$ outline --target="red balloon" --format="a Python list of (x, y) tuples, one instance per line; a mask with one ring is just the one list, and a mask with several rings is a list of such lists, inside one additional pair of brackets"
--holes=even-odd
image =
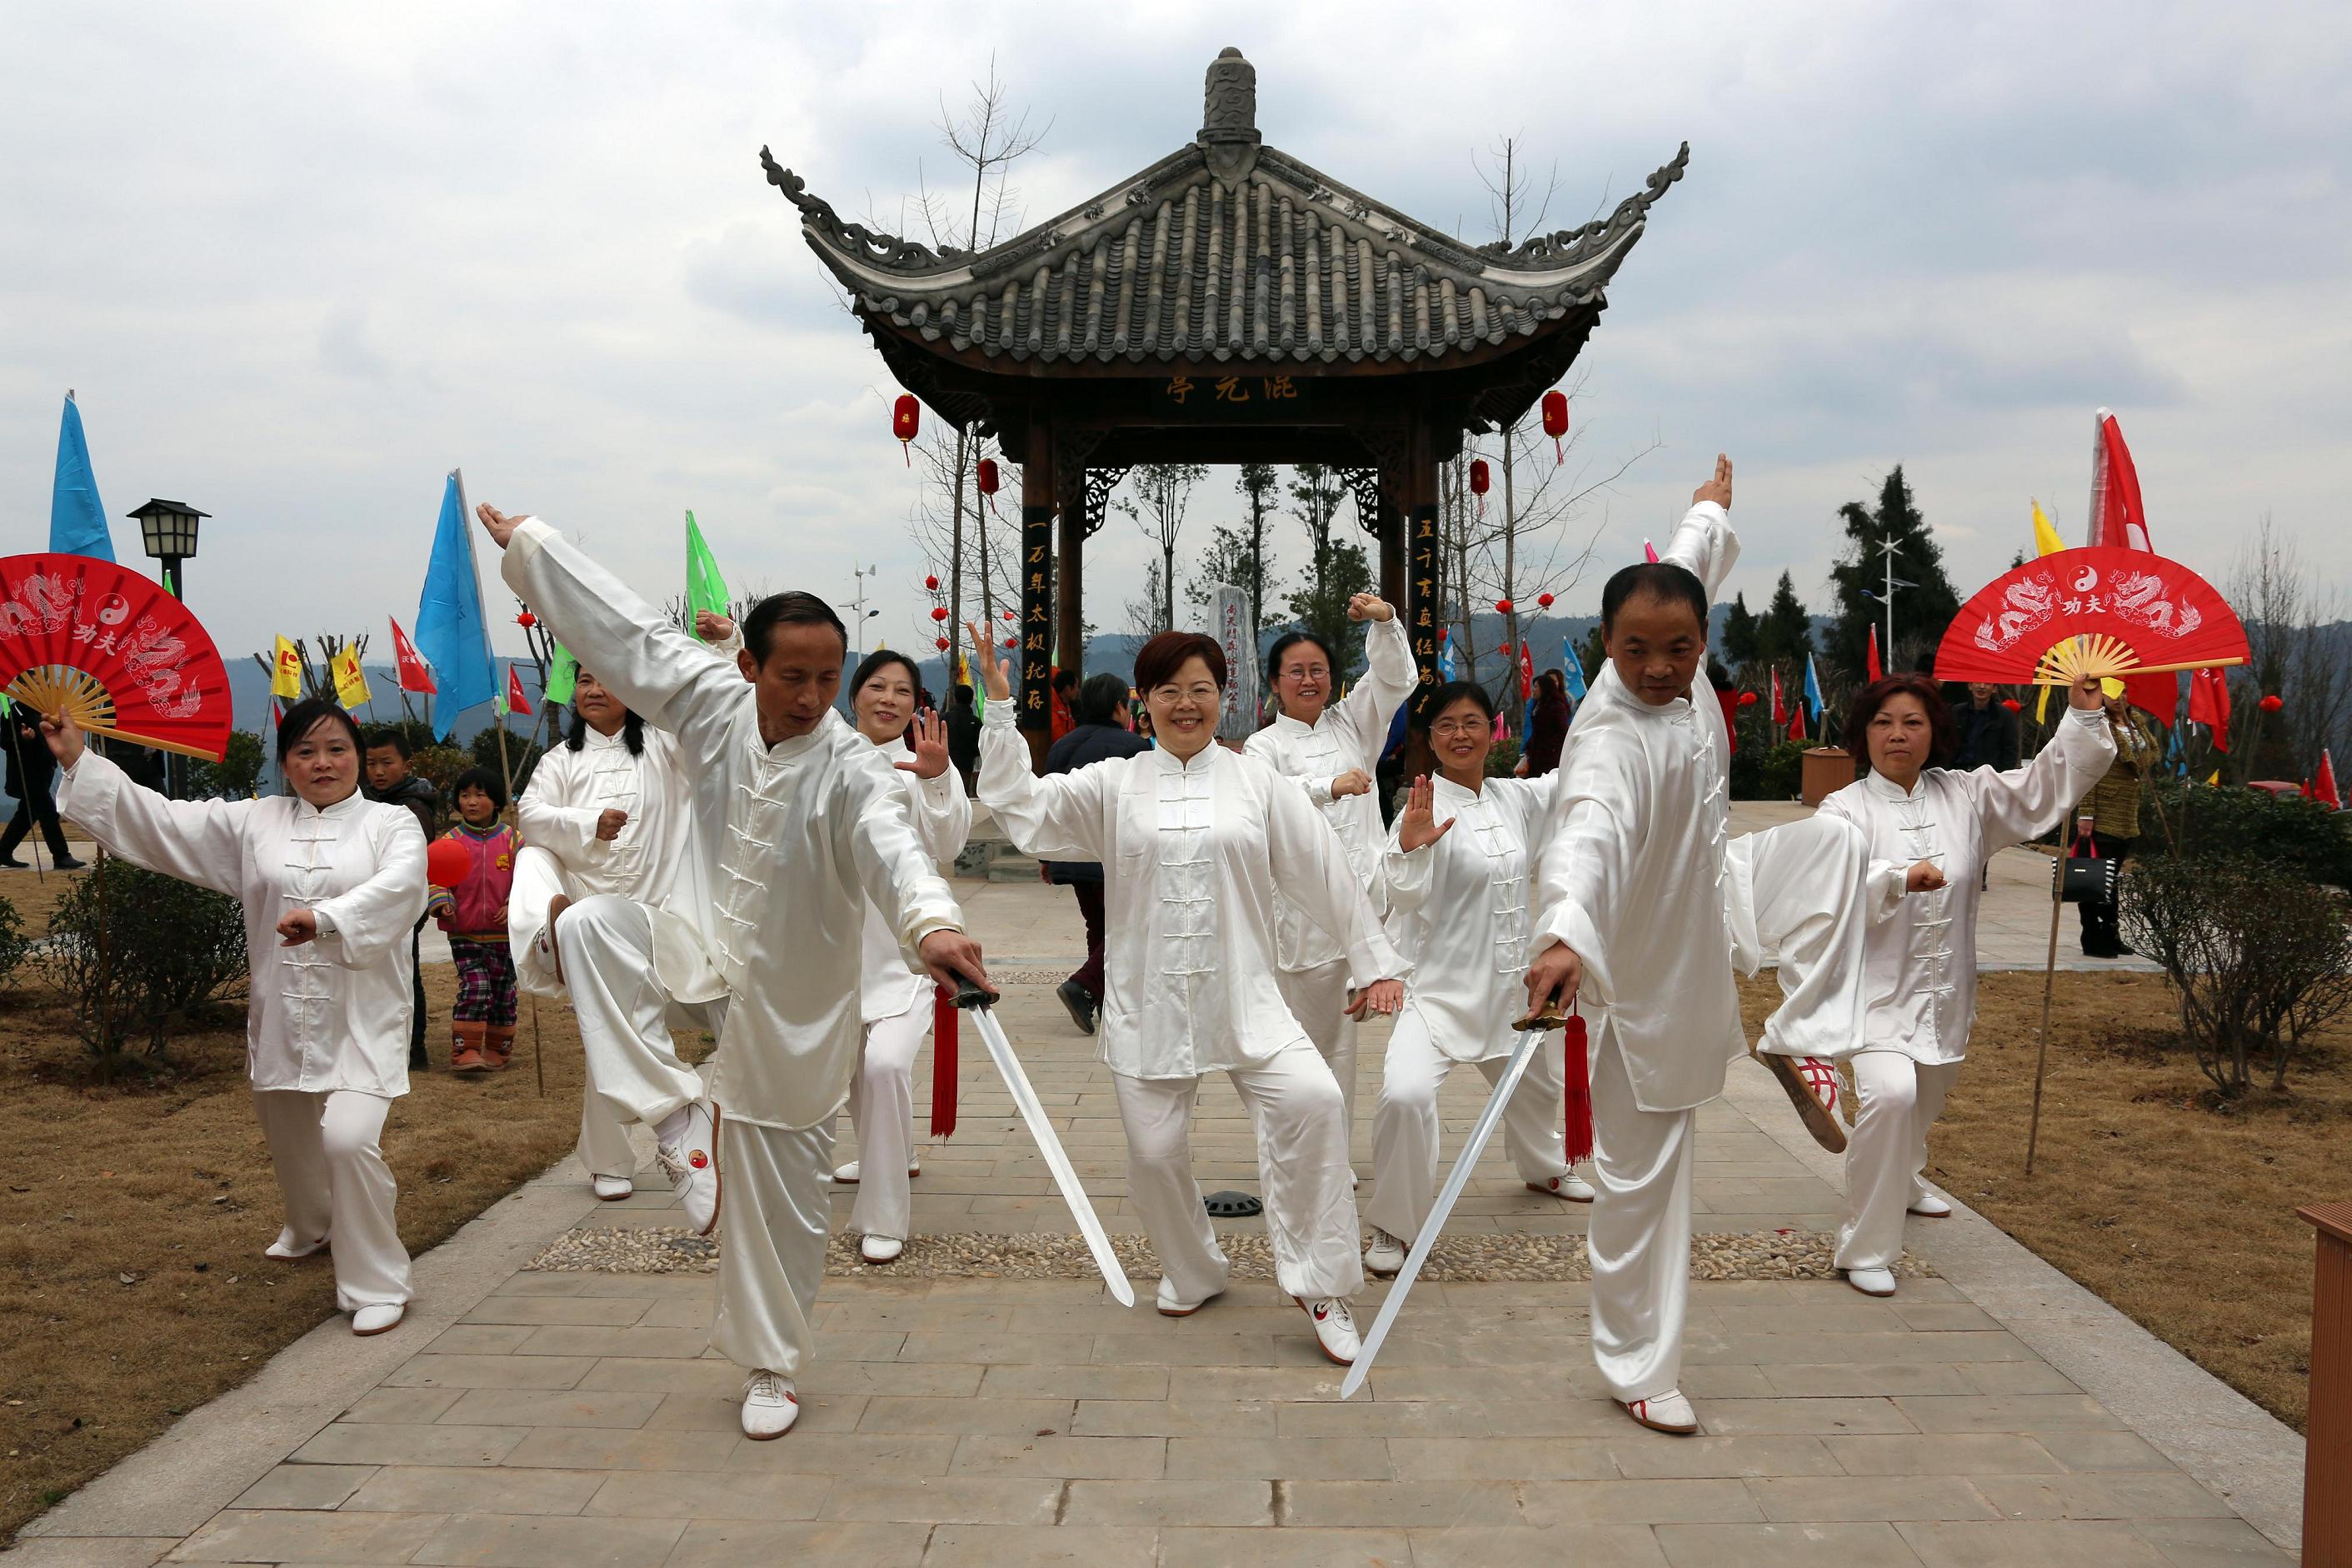
[(1497, 613), (1507, 615), (1510, 614), (1513, 608), (1512, 602), (1507, 598), (1496, 600), (1495, 606)]
[(948, 619), (950, 612), (945, 605), (934, 606), (930, 613), (935, 622), (943, 622)]
[(1539, 608), (1548, 609), (1554, 604), (1554, 595), (1549, 593), (1543, 593), (1538, 595), (1537, 603)]
[(895, 436), (903, 442), (911, 442), (919, 433), (920, 406), (918, 399), (910, 394), (902, 394), (894, 404), (892, 429)]
[(940, 580), (934, 574), (926, 576), (925, 584), (927, 591), (935, 592), (940, 587)]
[(1738, 705), (1744, 708), (1755, 706), (1759, 701), (1759, 695), (1753, 691), (1742, 691), (1738, 699)]
[(427, 854), (427, 880), (432, 887), (453, 888), (464, 880), (471, 867), (471, 856), (463, 845), (452, 839), (440, 838), (429, 845)]
[(2260, 710), (2266, 713), (2276, 713), (2284, 707), (2283, 700), (2278, 694), (2265, 694), (2257, 704)]

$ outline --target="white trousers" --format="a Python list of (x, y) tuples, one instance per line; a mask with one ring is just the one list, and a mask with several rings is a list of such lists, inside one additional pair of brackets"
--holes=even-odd
[(934, 999), (928, 992), (900, 1015), (866, 1024), (858, 1067), (851, 1086), (848, 1105), (858, 1144), (860, 1162), (859, 1181), (849, 1227), (863, 1234), (903, 1240), (911, 1235), (909, 1167), (912, 1161), (914, 1134), (912, 1081), (913, 1064), (933, 1021)]
[[(551, 852), (526, 845), (516, 855), (509, 902), (510, 943), (520, 988), (534, 995), (562, 998), (566, 989), (539, 951), (538, 942), (551, 900), (558, 895), (577, 897), (579, 889)], [(633, 1177), (636, 1162), (621, 1117), (596, 1091), (593, 1067), (583, 1083), (578, 1154), (592, 1176)]]
[(789, 1131), (725, 1117), (720, 1126), (722, 1196), (719, 1219), (719, 1267), (711, 1346), (740, 1366), (796, 1377), (812, 1350), (814, 1335), (810, 1323), (823, 1274), (830, 1218), (829, 1189), (834, 1138), (829, 1125)]
[[(589, 1089), (616, 1121), (654, 1124), (703, 1095), (703, 1080), (677, 1055), (669, 1030), (673, 1016), (684, 1023), (708, 1021), (717, 1011), (717, 1004), (675, 1004), (655, 968), (652, 923), (643, 905), (616, 896), (597, 895), (569, 907), (556, 929), (564, 973), (583, 1039)], [(619, 1169), (596, 1173), (630, 1174), (634, 1161)], [(583, 1142), (588, 1113), (583, 1109)]]
[[(1302, 1045), (1283, 1049), (1255, 1067), (1232, 1069), (1227, 1075), (1250, 1111), (1255, 1131), (1265, 1222), (1281, 1290), (1309, 1301), (1352, 1295), (1362, 1287), (1360, 1239), (1349, 1166), (1342, 1095), (1330, 1069), (1314, 1051)], [(1113, 1082), (1129, 1149), (1128, 1190), (1178, 1300), (1195, 1303), (1224, 1289), (1229, 1270), (1193, 1173), (1188, 1130), (1200, 1087), (1198, 1079), (1149, 1079), (1113, 1073)]]
[(400, 1240), (395, 1222), (396, 1184), (380, 1146), (391, 1100), (361, 1091), (256, 1090), (254, 1100), (287, 1214), (279, 1242), (297, 1249), (331, 1237), (339, 1308), (350, 1312), (369, 1305), (406, 1303), (412, 1295), (409, 1257)]
[(1357, 1094), (1357, 1048), (1358, 1021), (1346, 1016), (1349, 985), (1345, 959), (1299, 972), (1276, 971), (1276, 984), (1283, 1000), (1336, 1079), (1341, 1090), (1346, 1126), (1351, 1139)]
[(1856, 1121), (1849, 1135), (1846, 1157), (1846, 1213), (1838, 1234), (1835, 1264), (1842, 1268), (1886, 1268), (1902, 1254), (1906, 1210), (1925, 1191), (1920, 1180), (1927, 1159), (1928, 1134), (1958, 1075), (1960, 1064), (1921, 1064), (1898, 1050), (1865, 1049), (1851, 1058), (1857, 1096)]
[(1868, 864), (1867, 841), (1856, 827), (1838, 817), (1817, 816), (1733, 839), (1727, 850), (1732, 893), (1729, 902), (1737, 963), (1752, 974), (1767, 950), (1776, 950), (1783, 1003), (1768, 1019), (1759, 1051), (1791, 1057), (1843, 1058), (1864, 1037), (1866, 1000), (1864, 970), (1864, 934), (1869, 920), (1864, 882)]
[(1646, 1111), (1638, 1106), (1619, 1047), (1605, 1022), (1591, 1047), (1595, 1143), (1593, 1184), (1597, 1192), (1590, 1224), (1591, 1342), (1596, 1363), (1612, 1395), (1623, 1402), (1653, 1397), (1677, 1387), (1691, 1257), (1691, 1211), (1696, 1110)]
[[(1373, 1225), (1409, 1244), (1418, 1236), (1434, 1201), (1440, 1150), (1439, 1091), (1455, 1062), (1437, 1047), (1422, 1015), (1409, 1007), (1397, 1019), (1389, 1040), (1373, 1121), (1373, 1192), (1364, 1215)], [(1538, 1047), (1502, 1118), (1507, 1150), (1521, 1180), (1538, 1184), (1566, 1173), (1561, 1036), (1553, 1033)], [(1490, 1086), (1498, 1082), (1510, 1062), (1500, 1056), (1474, 1064)]]

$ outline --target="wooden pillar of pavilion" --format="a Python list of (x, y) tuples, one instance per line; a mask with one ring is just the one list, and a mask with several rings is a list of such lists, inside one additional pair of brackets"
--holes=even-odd
[(1028, 413), (1026, 448), (1023, 462), (1019, 665), (1017, 723), (1030, 745), (1034, 764), (1042, 769), (1044, 754), (1051, 740), (1050, 679), (1055, 608), (1053, 549), (1055, 506), (1055, 458), (1050, 414), (1034, 405)]

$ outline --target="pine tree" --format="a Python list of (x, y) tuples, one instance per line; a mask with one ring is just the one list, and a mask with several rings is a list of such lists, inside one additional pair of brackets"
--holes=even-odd
[(1319, 574), (1309, 574), (1287, 596), (1288, 608), (1295, 621), (1323, 637), (1338, 652), (1341, 679), (1350, 679), (1360, 666), (1364, 626), (1347, 618), (1348, 605), (1355, 594), (1374, 589), (1373, 576), (1363, 548), (1349, 539), (1329, 540)]
[(1248, 517), (1243, 530), (1247, 543), (1246, 577), (1235, 580), (1249, 595), (1254, 647), (1262, 644), (1266, 622), (1265, 596), (1270, 587), (1277, 586), (1269, 578), (1274, 561), (1265, 534), (1269, 510), (1275, 503), (1278, 482), (1276, 467), (1270, 463), (1241, 464), (1236, 489), (1247, 500)]
[(1791, 574), (1783, 571), (1767, 609), (1757, 623), (1754, 656), (1768, 661), (1801, 664), (1806, 656), (1815, 651), (1810, 613), (1794, 593)]
[(1960, 603), (1945, 574), (1940, 548), (1933, 540), (1898, 463), (1885, 478), (1874, 510), (1851, 501), (1839, 510), (1851, 546), (1830, 574), (1838, 607), (1828, 655), (1840, 670), (1864, 669), (1870, 626), (1885, 623), (1885, 607), (1879, 598), (1864, 595), (1884, 594), (1887, 568), (1881, 548), (1891, 541), (1895, 547), (1894, 574), (1914, 585), (1896, 590), (1894, 610), (1897, 647), (1882, 648), (1883, 666), (1889, 670), (1920, 668), (1929, 661), (1944, 629), (1957, 616)]
[(1759, 626), (1758, 618), (1745, 605), (1744, 593), (1737, 595), (1726, 612), (1719, 650), (1722, 658), (1730, 667), (1737, 668), (1758, 658)]

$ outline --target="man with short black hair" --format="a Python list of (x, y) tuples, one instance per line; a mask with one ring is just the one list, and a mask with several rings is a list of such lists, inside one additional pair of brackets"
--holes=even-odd
[[(411, 747), (404, 731), (386, 726), (366, 735), (364, 754), (365, 795), (369, 800), (403, 805), (414, 815), (428, 845), (436, 837), (440, 798), (435, 785), (411, 770)], [(413, 1001), (410, 1070), (429, 1071), (430, 1060), (426, 1046), (427, 1007), (419, 960), (420, 938), (425, 918), (421, 916), (411, 933), (411, 964)]]

